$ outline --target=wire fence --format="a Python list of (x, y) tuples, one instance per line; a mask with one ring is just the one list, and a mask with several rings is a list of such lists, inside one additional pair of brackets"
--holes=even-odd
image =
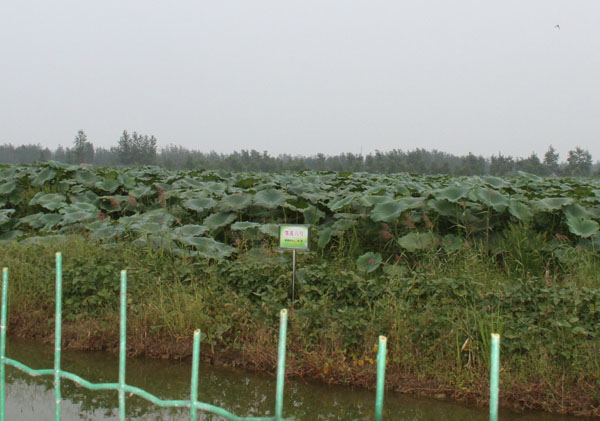
[[(8, 300), (8, 268), (2, 268), (2, 301), (0, 327), (0, 421), (5, 421), (6, 365), (12, 366), (32, 376), (54, 376), (55, 420), (61, 421), (61, 379), (67, 379), (92, 391), (107, 390), (117, 391), (118, 397), (119, 420), (126, 421), (126, 394), (134, 394), (160, 407), (167, 408), (188, 408), (190, 412), (190, 421), (196, 421), (199, 411), (215, 414), (229, 421), (284, 421), (283, 410), (286, 345), (288, 312), (285, 308), (280, 311), (280, 320), (274, 416), (266, 417), (240, 417), (221, 407), (198, 401), (198, 381), (201, 333), (199, 329), (194, 331), (193, 338), (192, 362), (189, 400), (164, 400), (142, 389), (126, 383), (127, 277), (127, 271), (121, 271), (120, 280), (120, 324), (119, 347), (119, 370), (117, 383), (93, 383), (75, 374), (61, 369), (62, 335), (62, 254), (56, 253), (56, 294), (54, 367), (50, 369), (34, 369), (18, 361), (6, 357), (7, 314)], [(387, 351), (387, 340), (385, 336), (379, 336), (375, 406), (374, 417), (376, 421), (382, 421), (385, 386), (385, 374)], [(490, 421), (496, 421), (498, 408), (499, 339), (499, 335), (492, 334), (490, 397)]]

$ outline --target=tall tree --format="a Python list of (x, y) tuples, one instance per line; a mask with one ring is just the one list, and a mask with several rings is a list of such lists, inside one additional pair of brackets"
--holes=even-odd
[(583, 149), (579, 147), (574, 148), (576, 149), (568, 151), (567, 165), (566, 169), (568, 174), (572, 176), (589, 176), (591, 171), (592, 163), (592, 157), (589, 151)]
[(73, 163), (77, 164), (84, 163), (92, 163), (94, 158), (94, 147), (92, 143), (87, 140), (87, 136), (83, 130), (79, 130), (74, 140), (72, 152), (72, 157)]
[(544, 156), (543, 164), (546, 168), (549, 175), (557, 175), (560, 173), (559, 160), (559, 155), (551, 144)]

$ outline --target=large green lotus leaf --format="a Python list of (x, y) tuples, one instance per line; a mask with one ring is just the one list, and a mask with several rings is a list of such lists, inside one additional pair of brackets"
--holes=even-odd
[(231, 227), (232, 230), (239, 230), (241, 231), (259, 227), (261, 226), (261, 224), (253, 222), (246, 222), (248, 221), (241, 222), (239, 221), (232, 224)]
[(347, 230), (357, 225), (357, 221), (356, 220), (346, 219), (340, 219), (335, 222), (332, 226), (333, 234), (338, 236), (341, 235)]
[(260, 232), (264, 234), (274, 238), (278, 238), (279, 234), (279, 228), (277, 224), (262, 224), (259, 228)]
[(530, 207), (526, 204), (520, 201), (512, 199), (509, 205), (509, 210), (510, 214), (522, 221), (526, 222), (531, 220), (533, 216), (533, 212)]
[(463, 198), (467, 197), (468, 194), (472, 186), (467, 185), (461, 186), (457, 185), (453, 185), (445, 188), (435, 193), (435, 199), (443, 199), (447, 200), (451, 202), (456, 202)]
[(325, 215), (325, 212), (324, 212), (320, 210), (315, 206), (311, 205), (307, 208), (305, 208), (302, 212), (304, 216), (304, 223), (312, 225), (316, 225)]
[(200, 213), (204, 212), (208, 210), (212, 209), (216, 202), (212, 198), (203, 197), (202, 198), (198, 198), (187, 200), (182, 203), (183, 207)]
[(15, 190), (17, 185), (16, 181), (8, 181), (8, 182), (1, 184), (0, 185), (0, 195), (4, 195), (5, 196), (10, 194)]
[(75, 224), (97, 219), (97, 213), (92, 213), (84, 211), (78, 211), (74, 212), (69, 212), (65, 213), (63, 218), (60, 224), (64, 226), (66, 225)]
[(482, 176), (481, 179), (487, 184), (497, 189), (504, 188), (510, 185), (509, 184), (503, 179), (498, 177), (492, 176)]
[(380, 222), (391, 222), (397, 219), (405, 210), (418, 208), (424, 206), (424, 198), (419, 198), (407, 197), (395, 200), (394, 200), (376, 205), (370, 214), (372, 220)]
[(222, 182), (218, 182), (210, 181), (212, 182), (208, 182), (204, 183), (203, 187), (206, 191), (217, 194), (224, 194), (227, 189), (227, 184)]
[(575, 202), (571, 197), (553, 197), (551, 198), (546, 198), (533, 202), (534, 207), (541, 211), (551, 212), (562, 208)]
[(200, 236), (209, 230), (207, 226), (199, 225), (188, 224), (177, 228), (174, 231), (176, 236), (179, 237), (184, 236), (182, 237), (187, 237)]
[(63, 220), (63, 216), (58, 214), (50, 213), (46, 214), (45, 214), (40, 217), (40, 221), (43, 225), (44, 226), (40, 229), (43, 231), (50, 231)]
[(453, 217), (457, 216), (458, 212), (462, 212), (462, 209), (455, 203), (445, 199), (432, 199), (427, 202), (428, 208), (432, 209), (438, 214), (442, 216)]
[(524, 179), (529, 183), (535, 184), (540, 183), (544, 180), (540, 177), (536, 175), (522, 171), (517, 171), (518, 175)]
[(106, 225), (96, 229), (92, 231), (90, 235), (93, 239), (101, 241), (107, 241), (112, 239), (121, 235), (124, 231), (123, 227), (119, 225), (114, 225)]
[(600, 219), (600, 206), (596, 206), (594, 207), (588, 208), (587, 210), (590, 216), (594, 219)]
[(229, 195), (222, 197), (217, 206), (219, 210), (224, 211), (238, 211), (242, 210), (246, 208), (251, 205), (252, 199), (252, 195), (244, 193), (237, 193)]
[(90, 203), (81, 202), (77, 202), (70, 205), (61, 209), (59, 213), (63, 213), (85, 212), (90, 213), (97, 214), (99, 210), (96, 206)]
[(359, 271), (369, 273), (375, 271), (380, 265), (382, 261), (382, 257), (380, 253), (368, 252), (359, 257), (356, 261), (357, 268)]
[(118, 181), (114, 179), (106, 179), (102, 181), (95, 183), (94, 186), (99, 189), (103, 191), (107, 192), (111, 194), (115, 192), (121, 185), (122, 184)]
[(327, 205), (330, 210), (335, 211), (349, 205), (358, 198), (358, 195), (354, 194), (348, 194), (346, 195), (341, 196), (343, 197), (335, 198), (333, 199), (328, 202)]
[(19, 224), (26, 224), (30, 226), (35, 229), (38, 229), (45, 225), (44, 224), (41, 220), (41, 217), (46, 214), (42, 212), (38, 212), (40, 213), (33, 214), (23, 217), (19, 219)]
[(172, 185), (174, 189), (182, 189), (186, 190), (193, 189), (202, 189), (204, 184), (202, 181), (189, 177), (185, 177), (183, 178), (178, 180), (173, 183)]
[(119, 174), (117, 178), (117, 179), (121, 185), (123, 185), (126, 189), (130, 190), (135, 188), (136, 186), (136, 179), (133, 177), (127, 174)]
[(93, 173), (89, 171), (84, 170), (80, 170), (75, 173), (74, 179), (79, 183), (85, 186), (90, 187), (94, 186), (96, 184), (95, 183), (99, 182), (99, 178)]
[(318, 245), (320, 248), (324, 248), (329, 242), (331, 239), (333, 232), (332, 228), (328, 227), (321, 230), (320, 231), (318, 241)]
[(567, 223), (570, 232), (576, 235), (586, 238), (598, 234), (599, 230), (599, 226), (597, 222), (593, 220), (589, 219), (570, 217), (572, 218), (567, 218)]
[(590, 217), (591, 216), (589, 212), (584, 208), (580, 205), (575, 203), (567, 206), (563, 208), (563, 212), (567, 218), (577, 218), (586, 219)]
[(46, 167), (41, 171), (37, 175), (32, 181), (32, 185), (37, 187), (42, 185), (51, 180), (55, 177), (57, 173), (56, 170)]
[(203, 224), (209, 228), (209, 229), (214, 230), (218, 228), (226, 226), (233, 222), (237, 217), (235, 213), (220, 212), (211, 215), (204, 219)]
[(433, 247), (435, 243), (435, 237), (431, 232), (423, 233), (414, 232), (406, 235), (398, 239), (398, 244), (403, 248), (409, 251), (413, 252), (417, 250), (421, 250)]
[(150, 186), (142, 185), (138, 185), (133, 189), (129, 191), (129, 195), (130, 193), (134, 198), (139, 199), (149, 196), (153, 194), (153, 190)]
[(49, 194), (44, 194), (38, 197), (34, 197), (36, 203), (47, 209), (52, 211), (63, 207), (67, 205), (65, 196), (61, 194), (57, 193), (47, 193)]
[(256, 193), (254, 197), (254, 203), (258, 206), (264, 207), (268, 209), (273, 209), (283, 205), (288, 196), (280, 190), (270, 189), (262, 190)]
[(377, 195), (377, 196), (368, 195), (366, 196), (362, 196), (359, 200), (359, 202), (362, 206), (369, 207), (383, 203), (388, 202), (394, 199), (388, 196), (381, 196)]
[(206, 258), (218, 259), (222, 259), (231, 255), (234, 249), (225, 244), (218, 242), (211, 238), (201, 237), (185, 237), (183, 241), (186, 244), (194, 246), (199, 256)]
[(5, 223), (7, 222), (11, 219), (10, 216), (11, 215), (15, 212), (15, 209), (0, 209), (0, 225)]
[(476, 196), (485, 206), (489, 208), (493, 208), (497, 212), (503, 212), (507, 208), (509, 204), (509, 197), (500, 193), (495, 190), (487, 188), (477, 188), (475, 191)]

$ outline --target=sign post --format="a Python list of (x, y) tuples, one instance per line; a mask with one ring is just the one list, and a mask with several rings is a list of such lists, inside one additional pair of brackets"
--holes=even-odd
[(307, 251), (309, 250), (309, 224), (281, 224), (279, 227), (279, 248), (284, 250), (288, 249), (292, 249), (292, 262), (293, 266), (292, 287), (292, 307), (295, 299), (295, 278), (296, 256), (296, 250)]

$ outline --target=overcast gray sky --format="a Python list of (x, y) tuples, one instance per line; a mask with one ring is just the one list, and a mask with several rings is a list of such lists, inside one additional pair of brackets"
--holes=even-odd
[(306, 155), (416, 148), (436, 149), (456, 154), (472, 152), (486, 156), (499, 153), (525, 157), (535, 150), (541, 158), (551, 143), (565, 160), (567, 152), (578, 144), (600, 160), (600, 0), (499, 0), (495, 1), (431, 0), (280, 0), (128, 1), (28, 1), (6, 0), (0, 3), (0, 143), (39, 143), (51, 147), (71, 145), (78, 129), (84, 129), (96, 146), (115, 146), (123, 129), (157, 136), (160, 146), (174, 144), (205, 151), (229, 152), (242, 149)]

